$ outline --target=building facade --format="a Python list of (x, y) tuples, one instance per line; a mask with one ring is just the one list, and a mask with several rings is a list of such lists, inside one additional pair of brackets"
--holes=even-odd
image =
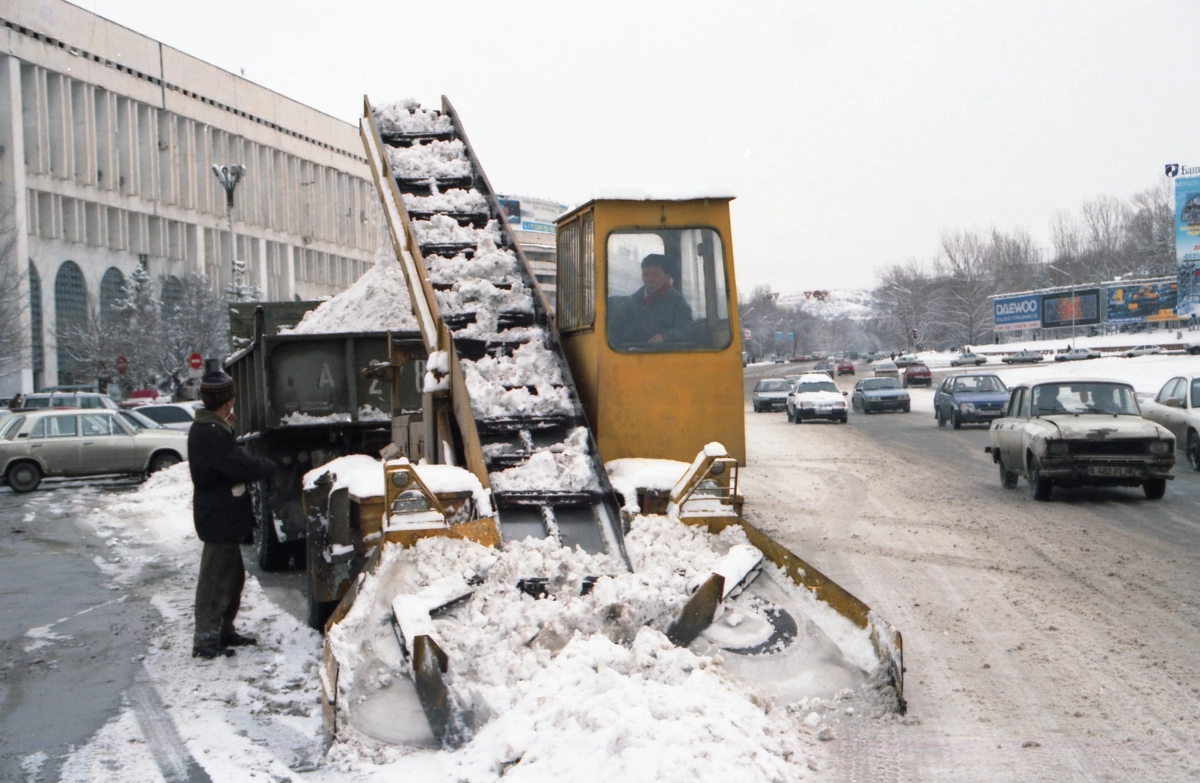
[(363, 155), (357, 128), (61, 0), (0, 0), (0, 205), (13, 249), (10, 260), (21, 272), (23, 348), (0, 367), (0, 395), (32, 391), (71, 380), (60, 374), (58, 336), (109, 305), (130, 273), (140, 265), (148, 270), (165, 295), (183, 276), (203, 272), (217, 291), (231, 283), (233, 254), (224, 192), (211, 167), (240, 164), (248, 169), (235, 193), (236, 256), (246, 264), (248, 280), (270, 299), (309, 299), (335, 294), (357, 279), (372, 264), (381, 237), (375, 188)]
[(552, 304), (556, 298), (557, 253), (556, 224), (557, 217), (567, 211), (568, 207), (556, 201), (524, 196), (507, 195), (498, 197), (507, 220), (530, 265), (539, 285)]

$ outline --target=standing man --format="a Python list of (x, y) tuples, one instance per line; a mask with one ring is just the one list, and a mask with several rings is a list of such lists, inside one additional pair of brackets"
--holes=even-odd
[(271, 460), (252, 456), (236, 444), (233, 433), (235, 391), (232, 379), (221, 370), (206, 373), (201, 382), (201, 396), (204, 408), (198, 412), (188, 437), (188, 459), (194, 488), (193, 507), (194, 523), (198, 537), (204, 543), (196, 592), (193, 657), (211, 658), (234, 655), (233, 647), (256, 644), (256, 639), (236, 632), (232, 625), (239, 609), (245, 574), (240, 545), (254, 530), (254, 518), (248, 484), (271, 476), (277, 468)]

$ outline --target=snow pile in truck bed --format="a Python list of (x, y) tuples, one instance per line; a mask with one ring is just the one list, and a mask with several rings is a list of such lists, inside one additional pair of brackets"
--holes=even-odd
[(540, 340), (535, 340), (518, 347), (511, 357), (494, 358), (487, 356), (475, 363), (464, 359), (460, 362), (474, 413), (479, 418), (533, 415), (541, 416), (570, 415), (575, 409), (567, 388), (563, 387), (561, 371), (553, 354), (544, 348)]
[(484, 236), (480, 241), (472, 258), (468, 259), (463, 253), (449, 259), (438, 256), (426, 256), (426, 262), (432, 284), (451, 285), (462, 279), (482, 279), (497, 284), (509, 284), (520, 280), (515, 253), (509, 250), (498, 248), (490, 236)]
[(466, 155), (465, 147), (461, 141), (434, 141), (430, 143), (404, 148), (387, 148), (386, 152), (394, 176), (406, 179), (443, 178), (453, 178), (470, 176), (472, 172), (470, 162)]
[(306, 314), (293, 329), (280, 329), (281, 334), (321, 334), (396, 331), (416, 331), (418, 327), (412, 312), (411, 302), (403, 271), (391, 248), (389, 244), (379, 251), (375, 265), (347, 289)]
[(542, 491), (559, 492), (596, 492), (601, 488), (594, 472), (588, 449), (588, 429), (578, 426), (562, 443), (536, 450), (524, 464), (488, 474), (494, 492)]
[(440, 244), (463, 244), (470, 243), (476, 245), (486, 235), (497, 241), (501, 235), (496, 220), (490, 220), (482, 230), (469, 226), (461, 226), (455, 218), (444, 215), (433, 215), (429, 221), (414, 221), (412, 225), (419, 245)]
[(436, 193), (426, 196), (421, 196), (410, 194), (402, 194), (405, 205), (410, 212), (487, 212), (488, 208), (485, 196), (480, 192), (476, 190), (450, 189), (443, 193)]
[[(365, 709), (400, 676), (399, 646), (391, 629), (391, 601), (399, 592), (414, 592), (451, 576), (484, 578), (469, 601), (434, 617), (434, 627), (449, 661), (448, 683), (459, 703), (474, 709), (479, 727), (473, 739), (457, 751), (410, 751), (408, 758), (436, 763), (440, 779), (483, 781), (603, 780), (678, 781), (803, 780), (812, 775), (807, 764), (816, 741), (797, 728), (787, 710), (762, 710), (762, 701), (724, 672), (720, 660), (671, 645), (663, 633), (685, 603), (694, 584), (707, 576), (722, 553), (746, 541), (740, 527), (716, 536), (662, 517), (635, 518), (626, 542), (635, 572), (625, 573), (610, 559), (532, 539), (509, 543), (500, 551), (448, 538), (424, 539), (411, 549), (386, 546), (379, 569), (365, 580), (350, 614), (328, 636), (339, 663), (339, 704), (350, 704), (351, 722), (368, 731), (391, 729), (355, 723), (354, 709)], [(515, 587), (519, 578), (547, 576), (552, 599), (535, 600)], [(583, 577), (605, 574), (588, 595), (579, 595)]]
[(372, 106), (374, 118), (380, 133), (427, 133), (452, 131), (453, 127), (450, 117), (434, 110), (422, 109), (419, 102), (412, 98)]

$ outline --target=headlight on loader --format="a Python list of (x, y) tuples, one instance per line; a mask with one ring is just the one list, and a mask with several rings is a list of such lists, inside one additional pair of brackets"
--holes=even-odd
[(1064, 455), (1068, 453), (1069, 449), (1068, 443), (1061, 441), (1049, 443), (1047, 450), (1049, 454), (1056, 455)]
[(1156, 455), (1162, 455), (1169, 454), (1174, 444), (1170, 441), (1164, 440), (1156, 440), (1149, 443), (1149, 453)]

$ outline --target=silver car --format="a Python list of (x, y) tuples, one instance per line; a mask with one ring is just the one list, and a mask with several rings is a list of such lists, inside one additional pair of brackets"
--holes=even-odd
[(1142, 403), (1142, 416), (1172, 431), (1178, 447), (1184, 449), (1190, 466), (1193, 470), (1200, 471), (1200, 375), (1187, 375), (1170, 378), (1155, 397)]
[(128, 423), (118, 412), (105, 409), (60, 410), (16, 414), (0, 422), (0, 475), (15, 492), (34, 491), (45, 476), (84, 476), (114, 474), (148, 474), (171, 466), (187, 458), (187, 433), (164, 429), (138, 429)]

